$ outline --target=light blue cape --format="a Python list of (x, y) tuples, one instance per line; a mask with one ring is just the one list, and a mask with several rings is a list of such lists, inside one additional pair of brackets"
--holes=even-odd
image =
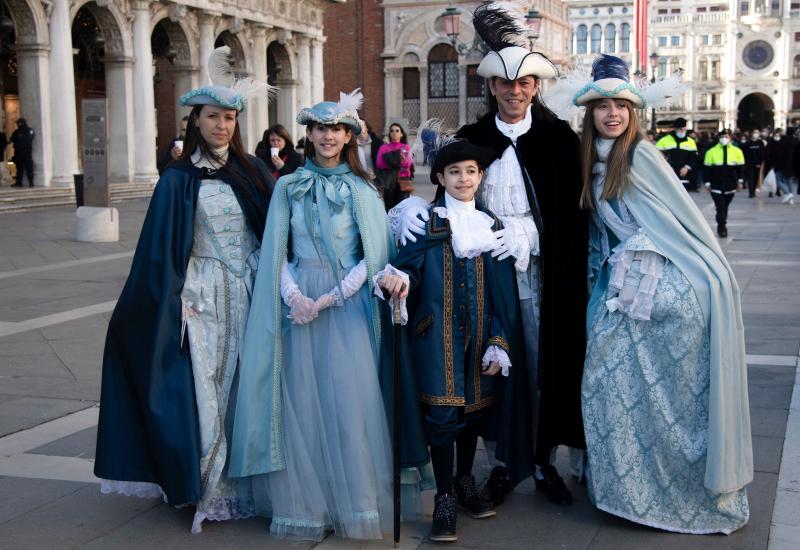
[(637, 145), (632, 161), (629, 186), (624, 190), (624, 200), (636, 220), (653, 241), (688, 279), (694, 290), (705, 317), (710, 343), (710, 376), (708, 444), (704, 485), (714, 493), (734, 492), (753, 480), (753, 465), (744, 335), (739, 288), (732, 270), (706, 221), (660, 152), (648, 142), (642, 141)]
[[(279, 179), (270, 202), (257, 275), (240, 359), (238, 393), (228, 473), (233, 477), (244, 477), (286, 469), (282, 432), (282, 352), (281, 323), (291, 322), (281, 316), (280, 274), (283, 261), (287, 254), (290, 220), (290, 192), (298, 186), (319, 185), (322, 192), (317, 192), (317, 197), (325, 196), (323, 178), (344, 180), (352, 194), (354, 216), (358, 226), (365, 257), (371, 296), (373, 276), (388, 263), (396, 251), (382, 201), (375, 189), (362, 179), (354, 175), (346, 163), (331, 169), (322, 168), (307, 160), (304, 167)], [(378, 300), (372, 296), (371, 320), (379, 358), (383, 331)], [(323, 250), (323, 258), (335, 252)]]

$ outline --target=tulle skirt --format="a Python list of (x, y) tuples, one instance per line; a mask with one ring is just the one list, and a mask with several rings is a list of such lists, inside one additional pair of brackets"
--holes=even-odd
[[(310, 325), (297, 326), (285, 319), (288, 309), (283, 311), (283, 440), (287, 469), (262, 476), (255, 483), (262, 483), (266, 497), (256, 505), (272, 517), (271, 534), (276, 537), (320, 541), (329, 530), (343, 537), (361, 539), (378, 539), (391, 530), (392, 507), (391, 444), (378, 378), (377, 353), (372, 333), (368, 287), (366, 285), (341, 307), (325, 309)], [(314, 299), (333, 288), (335, 281), (330, 269), (321, 263), (306, 261), (300, 263), (295, 272), (296, 283), (304, 294)]]

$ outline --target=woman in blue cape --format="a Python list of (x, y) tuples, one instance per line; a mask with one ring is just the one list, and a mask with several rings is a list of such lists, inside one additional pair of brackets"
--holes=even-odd
[[(109, 325), (104, 356), (95, 473), (102, 480), (102, 490), (140, 496), (162, 496), (171, 505), (197, 505), (192, 531), (199, 532), (204, 519), (222, 520), (251, 516), (256, 512), (248, 483), (227, 476), (227, 453), (239, 355), (257, 265), (268, 200), (275, 182), (261, 161), (245, 153), (237, 120), (238, 113), (245, 109), (246, 99), (227, 79), (223, 85), (206, 86), (183, 95), (181, 104), (192, 107), (183, 155), (166, 169), (156, 186), (138, 242), (131, 271)], [(228, 48), (220, 48), (211, 56), (227, 63)]]
[(739, 290), (734, 275), (707, 223), (659, 151), (642, 138), (635, 109), (648, 108), (656, 93), (678, 95), (664, 90), (669, 84), (664, 81), (644, 90), (628, 82), (629, 69), (619, 57), (603, 56), (593, 65), (593, 79), (574, 94), (574, 104), (587, 106), (583, 132), (584, 178), (582, 205), (594, 214), (590, 231), (590, 283), (592, 290), (587, 314), (588, 342), (582, 388), (582, 405), (589, 463), (587, 479), (591, 499), (602, 510), (651, 527), (685, 533), (730, 533), (747, 523), (749, 512), (745, 487), (752, 479), (753, 471), (744, 343)]
[(271, 533), (276, 537), (321, 540), (328, 530), (347, 538), (380, 538), (391, 523), (391, 445), (380, 382), (382, 358), (387, 348), (381, 307), (371, 291), (371, 278), (395, 253), (381, 198), (360, 165), (355, 137), (361, 131), (357, 110), (362, 98), (360, 91), (342, 95), (339, 103), (323, 102), (301, 111), (296, 120), (306, 126), (306, 165), (279, 180), (270, 207), (264, 239), (273, 246), (261, 256), (243, 353), (231, 457), (231, 475), (253, 477), (260, 487), (259, 513), (271, 517)]

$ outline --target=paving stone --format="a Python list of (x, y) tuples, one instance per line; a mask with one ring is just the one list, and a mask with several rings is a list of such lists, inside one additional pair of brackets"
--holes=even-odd
[(91, 459), (95, 459), (95, 446), (97, 435), (97, 427), (93, 426), (33, 449), (26, 451), (26, 454), (34, 454)]
[(92, 403), (71, 399), (57, 399), (38, 397), (30, 397), (25, 396), (15, 399), (8, 399), (0, 404), (0, 436), (36, 426), (43, 423), (89, 407)]
[[(9, 477), (2, 477), (0, 481), (0, 494), (5, 495), (0, 500), (0, 530), (6, 524), (39, 508), (73, 493), (86, 486), (86, 484), (73, 482)], [(6, 547), (0, 538), (0, 549)]]

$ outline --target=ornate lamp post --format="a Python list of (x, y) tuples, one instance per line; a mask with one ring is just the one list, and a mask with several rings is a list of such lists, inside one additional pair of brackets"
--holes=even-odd
[[(650, 54), (649, 59), (650, 65), (652, 70), (651, 83), (655, 83), (656, 79), (656, 71), (659, 64), (660, 59), (657, 53), (654, 51)], [(651, 108), (651, 130), (655, 135), (656, 129), (656, 112), (655, 108)]]
[(535, 42), (539, 37), (541, 32), (541, 26), (543, 18), (537, 10), (532, 6), (531, 8), (525, 17), (525, 22), (528, 28), (529, 49), (533, 51), (533, 46)]
[(461, 13), (451, 3), (441, 15), (444, 25), (445, 33), (448, 37), (451, 44), (458, 54), (463, 56), (469, 54), (471, 51), (479, 49), (479, 39), (476, 34), (475, 39), (472, 44), (468, 44), (464, 43), (459, 40), (461, 20)]

